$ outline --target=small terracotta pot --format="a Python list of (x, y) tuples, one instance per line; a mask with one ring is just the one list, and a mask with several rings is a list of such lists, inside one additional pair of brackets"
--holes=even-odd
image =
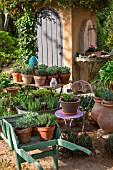
[(41, 86), (45, 84), (46, 76), (34, 76), (34, 80), (36, 85), (39, 86)]
[(61, 74), (59, 75), (61, 82), (62, 83), (64, 84), (69, 82), (70, 74)]
[(22, 80), (22, 74), (20, 73), (12, 73), (13, 78), (14, 82), (21, 82)]
[(31, 136), (32, 128), (29, 128), (25, 129), (21, 129), (23, 130), (15, 129), (15, 132), (17, 135), (20, 143), (28, 143), (30, 140)]
[(20, 89), (16, 86), (11, 86), (13, 87), (8, 87), (4, 89), (5, 91), (11, 94), (11, 96), (16, 96), (14, 95), (18, 94), (18, 89)]
[(78, 101), (72, 102), (67, 102), (60, 100), (60, 102), (62, 109), (62, 114), (72, 116), (70, 115), (74, 115), (77, 114), (77, 110), (79, 106), (80, 102), (80, 99), (76, 100)]
[(57, 84), (59, 81), (59, 75), (57, 73), (56, 75), (48, 76), (47, 77), (48, 83), (50, 83), (51, 79), (54, 78), (57, 80)]
[(50, 126), (52, 127), (37, 127), (37, 130), (43, 140), (51, 140), (52, 139), (54, 134), (55, 126)]
[(32, 83), (33, 78), (33, 74), (28, 75), (24, 74), (22, 74), (22, 79), (25, 84), (29, 84)]

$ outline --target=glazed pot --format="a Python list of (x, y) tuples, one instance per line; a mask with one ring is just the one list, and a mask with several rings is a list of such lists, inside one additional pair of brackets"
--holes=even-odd
[(91, 112), (91, 116), (93, 120), (97, 123), (97, 120), (101, 110), (102, 110), (103, 106), (101, 105), (102, 99), (98, 97), (94, 97), (94, 100), (95, 102)]
[(104, 131), (110, 133), (108, 132), (113, 132), (113, 104), (111, 104), (103, 103), (103, 100), (102, 102), (101, 105), (102, 103), (102, 108), (98, 117), (97, 121), (100, 128)]
[(43, 140), (51, 140), (52, 139), (54, 134), (55, 126), (51, 126), (49, 127), (37, 127), (37, 130), (40, 136)]

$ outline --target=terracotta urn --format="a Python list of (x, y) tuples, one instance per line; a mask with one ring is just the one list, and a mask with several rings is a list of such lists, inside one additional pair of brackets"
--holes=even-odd
[(101, 110), (102, 110), (103, 106), (101, 105), (102, 99), (99, 97), (94, 97), (94, 100), (95, 102), (91, 112), (91, 116), (95, 123), (96, 122), (97, 124), (97, 120)]
[(103, 104), (103, 99), (101, 104), (102, 106), (102, 110), (101, 108), (100, 113), (97, 120), (99, 127), (104, 131), (110, 133), (108, 132), (113, 132), (113, 104), (109, 103), (111, 104), (105, 103), (105, 100)]

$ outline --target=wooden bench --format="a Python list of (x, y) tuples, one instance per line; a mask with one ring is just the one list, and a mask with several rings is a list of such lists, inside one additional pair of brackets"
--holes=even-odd
[[(16, 161), (17, 169), (20, 170), (21, 170), (21, 163), (26, 162), (34, 164), (39, 170), (43, 170), (43, 168), (39, 162), (38, 163), (37, 159), (42, 158), (49, 156), (52, 156), (53, 158), (54, 164), (54, 168), (57, 169), (58, 169), (58, 146), (60, 146), (64, 147), (73, 151), (78, 150), (82, 151), (89, 155), (93, 154), (92, 153), (91, 151), (85, 148), (75, 144), (61, 139), (61, 134), (60, 130), (59, 125), (56, 125), (55, 133), (54, 138), (53, 140), (45, 141), (41, 141), (39, 136), (38, 135), (35, 137), (31, 138), (31, 140), (29, 143), (25, 144), (20, 144), (14, 130), (13, 125), (6, 120), (4, 119), (3, 118), (1, 122), (2, 126), (2, 131), (1, 135), (2, 137), (10, 147), (11, 149), (15, 151), (16, 157)], [(42, 152), (40, 153), (38, 153), (30, 155), (26, 152), (36, 150), (42, 150)], [(48, 147), (51, 149), (49, 150), (43, 151), (42, 149)]]

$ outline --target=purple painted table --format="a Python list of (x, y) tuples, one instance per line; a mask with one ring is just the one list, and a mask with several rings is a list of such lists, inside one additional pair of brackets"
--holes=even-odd
[(55, 116), (64, 120), (66, 126), (67, 121), (66, 123), (67, 118), (68, 119), (70, 119), (70, 127), (71, 127), (73, 119), (76, 119), (83, 116), (84, 115), (82, 111), (78, 109), (77, 112), (77, 114), (70, 116), (62, 114), (62, 109), (59, 110), (58, 109), (55, 113)]

